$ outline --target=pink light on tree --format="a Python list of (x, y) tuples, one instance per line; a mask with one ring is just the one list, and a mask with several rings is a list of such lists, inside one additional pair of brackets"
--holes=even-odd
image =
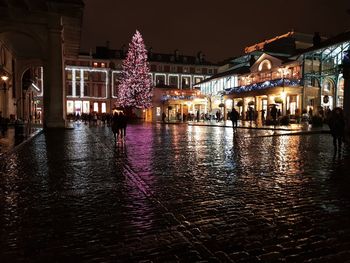
[(152, 80), (151, 79), (149, 65), (147, 61), (147, 51), (145, 47), (143, 39), (139, 31), (136, 31), (129, 46), (129, 48), (126, 59), (123, 61), (122, 68), (123, 69), (121, 78), (120, 83), (118, 87), (118, 98), (119, 106), (126, 108), (141, 108), (145, 109), (150, 107), (153, 94)]

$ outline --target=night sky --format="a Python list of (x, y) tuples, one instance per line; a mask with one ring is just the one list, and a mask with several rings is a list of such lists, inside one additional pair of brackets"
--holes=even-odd
[(296, 0), (292, 1), (274, 0), (252, 0), (248, 1), (226, 0), (209, 1), (199, 0), (154, 0), (140, 1), (126, 0), (122, 1), (114, 0), (85, 0), (85, 8), (81, 50), (85, 51), (94, 50), (96, 45), (104, 45), (109, 39), (111, 48), (118, 49), (124, 44), (128, 44), (136, 29), (140, 30), (144, 38), (147, 47), (152, 47), (154, 52), (172, 53), (176, 48), (186, 55), (194, 55), (199, 51), (203, 51), (207, 59), (214, 62), (242, 54), (244, 47), (289, 31), (293, 29), (299, 32), (312, 33), (318, 30), (322, 35), (331, 36), (350, 29), (350, 0)]

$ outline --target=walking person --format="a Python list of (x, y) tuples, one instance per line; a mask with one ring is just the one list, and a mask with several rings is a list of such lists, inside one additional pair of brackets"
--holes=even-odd
[(122, 111), (119, 116), (120, 120), (120, 129), (121, 139), (125, 139), (126, 134), (127, 122), (127, 117)]
[(331, 113), (328, 123), (333, 140), (334, 149), (337, 150), (338, 148), (339, 152), (341, 149), (343, 137), (344, 137), (345, 121), (342, 108), (337, 107), (336, 106)]
[(238, 111), (234, 108), (232, 108), (232, 110), (230, 114), (230, 118), (232, 122), (233, 129), (235, 130), (238, 126), (238, 121), (239, 115)]
[(111, 126), (115, 141), (115, 143), (116, 143), (119, 137), (120, 124), (120, 120), (119, 116), (117, 112), (115, 112), (112, 117), (112, 121)]
[(273, 105), (272, 109), (271, 107), (271, 116), (273, 120), (274, 126), (276, 126), (277, 122), (277, 115), (278, 111), (276, 105)]
[(251, 126), (254, 119), (254, 111), (252, 107), (249, 107), (248, 110), (248, 118), (250, 123), (250, 127)]
[(262, 125), (264, 125), (265, 121), (265, 111), (263, 108), (261, 111), (261, 117)]

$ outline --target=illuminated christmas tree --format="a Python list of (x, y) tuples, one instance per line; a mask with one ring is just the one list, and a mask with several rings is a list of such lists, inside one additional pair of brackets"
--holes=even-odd
[(123, 62), (122, 69), (123, 69), (121, 78), (120, 83), (118, 87), (118, 98), (119, 106), (125, 108), (140, 108), (144, 109), (150, 107), (153, 93), (152, 81), (151, 79), (149, 65), (147, 61), (147, 51), (145, 47), (143, 39), (139, 31), (136, 31), (129, 46), (129, 48), (126, 59)]

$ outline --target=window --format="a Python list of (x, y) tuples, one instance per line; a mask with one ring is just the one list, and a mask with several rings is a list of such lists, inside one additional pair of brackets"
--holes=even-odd
[(97, 82), (99, 81), (99, 74), (101, 73), (97, 72), (93, 72), (91, 73), (92, 81)]
[(66, 76), (67, 80), (72, 80), (72, 71), (66, 71)]
[(89, 113), (90, 111), (90, 102), (88, 101), (83, 101), (83, 113)]
[(184, 67), (183, 70), (184, 74), (185, 73), (189, 72), (189, 68), (188, 67)]
[(82, 108), (82, 101), (75, 101), (75, 114), (81, 114)]
[(259, 64), (258, 71), (266, 71), (271, 69), (272, 67), (272, 65), (270, 61), (266, 59), (264, 60)]
[(73, 95), (72, 92), (72, 84), (70, 83), (65, 85), (67, 85), (67, 90), (66, 93), (67, 91), (67, 96), (72, 96)]
[(178, 76), (169, 76), (169, 86), (173, 88), (178, 88)]
[(105, 63), (101, 63), (101, 67), (104, 68), (106, 67)]
[(93, 110), (96, 112), (98, 112), (99, 107), (98, 106), (98, 102), (94, 102), (93, 105)]
[(202, 81), (203, 79), (203, 77), (195, 77), (194, 80), (195, 85), (196, 84)]
[(100, 85), (98, 85), (98, 90), (97, 88), (98, 92), (97, 95), (98, 97), (102, 97), (102, 86)]
[(89, 72), (87, 71), (85, 71), (83, 72), (84, 78), (85, 81), (89, 80)]
[(80, 71), (75, 71), (75, 79), (76, 81), (80, 81), (81, 77), (80, 79)]
[(75, 96), (76, 96), (80, 97), (81, 95), (81, 88), (80, 83), (76, 83)]
[(156, 75), (156, 86), (161, 86), (165, 85), (165, 75)]
[(190, 88), (190, 77), (182, 77), (182, 89)]
[(67, 114), (73, 114), (74, 102), (70, 100), (67, 100)]
[(96, 62), (94, 62), (93, 65), (94, 67), (98, 67), (98, 63)]
[(102, 103), (101, 106), (101, 111), (102, 113), (106, 113), (106, 103)]
[(331, 89), (332, 83), (329, 81), (331, 80), (325, 79), (323, 83), (323, 87), (324, 91), (325, 91), (329, 92)]
[(90, 97), (89, 86), (87, 84), (84, 84), (84, 96), (88, 97), (89, 95)]
[(202, 71), (202, 69), (200, 67), (196, 67), (195, 72), (197, 73), (201, 73)]

